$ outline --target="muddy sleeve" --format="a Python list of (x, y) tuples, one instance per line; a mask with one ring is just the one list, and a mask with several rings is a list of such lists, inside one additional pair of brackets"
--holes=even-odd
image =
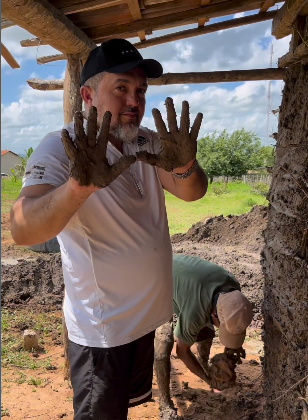
[(34, 151), (28, 160), (22, 184), (22, 188), (29, 186), (44, 184), (52, 185), (57, 187), (65, 183), (69, 178), (69, 162), (64, 150), (61, 140), (60, 133), (56, 132), (57, 133), (51, 133), (44, 137), (43, 139)]

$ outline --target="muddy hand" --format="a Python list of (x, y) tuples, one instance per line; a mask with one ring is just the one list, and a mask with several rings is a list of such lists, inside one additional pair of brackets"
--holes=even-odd
[(152, 112), (156, 127), (161, 143), (161, 151), (157, 154), (153, 154), (146, 152), (137, 152), (137, 159), (164, 169), (169, 172), (175, 168), (185, 167), (188, 163), (195, 158), (197, 151), (197, 139), (203, 117), (202, 113), (198, 113), (190, 131), (189, 105), (187, 101), (183, 101), (182, 106), (182, 110), (180, 124), (180, 128), (178, 128), (176, 114), (172, 98), (167, 98), (165, 103), (167, 112), (167, 117), (169, 132), (167, 129), (160, 112), (158, 109), (153, 109)]
[(228, 357), (234, 360), (235, 360), (236, 364), (242, 364), (242, 358), (245, 359), (246, 357), (246, 353), (244, 349), (242, 347), (237, 349), (233, 349), (227, 348), (225, 346), (224, 352)]
[(110, 112), (105, 113), (101, 126), (97, 135), (97, 109), (94, 107), (90, 107), (86, 130), (85, 133), (83, 122), (83, 116), (81, 112), (76, 112), (74, 125), (75, 133), (75, 141), (72, 140), (67, 130), (63, 129), (61, 139), (67, 156), (70, 162), (70, 177), (77, 181), (80, 186), (93, 186), (97, 188), (102, 188), (106, 187), (113, 181), (136, 160), (135, 156), (125, 156), (111, 166), (106, 157), (106, 153), (109, 135), (111, 116)]

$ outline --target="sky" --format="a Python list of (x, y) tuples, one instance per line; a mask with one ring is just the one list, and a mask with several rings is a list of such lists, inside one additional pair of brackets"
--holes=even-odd
[[(20, 27), (13, 27), (2, 30), (2, 42), (9, 50), (20, 65), (21, 69), (11, 69), (1, 56), (1, 149), (7, 149), (21, 155), (30, 147), (35, 148), (47, 133), (61, 128), (63, 124), (63, 91), (35, 91), (27, 85), (26, 80), (34, 77), (42, 79), (60, 79), (64, 78), (65, 60), (38, 66), (36, 57), (59, 53), (49, 46), (22, 48), (19, 41), (34, 37)], [(264, 145), (273, 144), (273, 140), (267, 136), (268, 94), (269, 81), (255, 81), (255, 82), (152, 86), (148, 88), (146, 110), (142, 125), (155, 130), (155, 127), (151, 112), (152, 108), (159, 108), (165, 117), (164, 101), (167, 96), (172, 96), (179, 118), (182, 100), (186, 100), (190, 103), (191, 122), (199, 111), (203, 113), (203, 120), (199, 137), (226, 129), (230, 132), (242, 128), (256, 133)], [(154, 58), (161, 62), (164, 69), (164, 73), (269, 68), (270, 64), (270, 50), (273, 43), (273, 52), (272, 67), (277, 67), (278, 58), (286, 53), (289, 48), (290, 37), (277, 40), (271, 36), (271, 21), (267, 21), (168, 43), (140, 50), (141, 54), (146, 58)], [(283, 81), (271, 81), (270, 110), (276, 110), (281, 102)], [(195, 27), (191, 25), (162, 31), (156, 31), (147, 39), (165, 34)], [(277, 115), (269, 114), (269, 133), (277, 131)], [(218, 19), (211, 19), (210, 23), (249, 15), (257, 12), (249, 12)], [(276, 4), (271, 10), (281, 6)], [(139, 39), (131, 39), (132, 43)]]

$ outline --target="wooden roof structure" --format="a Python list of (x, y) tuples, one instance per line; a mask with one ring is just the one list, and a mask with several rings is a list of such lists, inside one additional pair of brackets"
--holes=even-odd
[[(271, 0), (48, 0), (1, 0), (1, 29), (16, 25), (33, 34), (34, 38), (21, 41), (22, 47), (33, 47), (41, 45), (49, 45), (58, 50), (58, 54), (37, 59), (39, 64), (66, 59), (67, 63), (66, 77), (70, 77), (70, 84), (74, 83), (77, 90), (80, 67), (85, 61), (90, 51), (103, 41), (116, 37), (129, 39), (139, 37), (139, 41), (134, 45), (139, 49), (222, 30), (272, 19), (272, 33), (277, 39), (293, 34), (289, 52), (278, 60), (278, 68), (265, 69), (240, 70), (200, 73), (168, 73), (156, 80), (149, 80), (150, 84), (159, 85), (177, 83), (212, 83), (232, 81), (283, 79), (285, 73), (284, 68), (307, 56), (308, 46), (308, 0), (287, 0), (279, 10), (267, 11), (281, 1)], [(27, 82), (35, 89), (48, 90), (62, 89), (66, 86), (64, 80), (45, 81), (32, 79)], [(230, 16), (237, 13), (256, 11), (247, 16), (211, 23), (211, 19)], [(169, 28), (179, 28), (176, 32), (166, 35), (147, 38), (156, 31)], [(12, 67), (15, 60), (2, 45), (2, 54)], [(191, 29), (182, 30), (181, 26), (190, 24), (196, 25)], [(69, 90), (74, 90), (72, 86)]]

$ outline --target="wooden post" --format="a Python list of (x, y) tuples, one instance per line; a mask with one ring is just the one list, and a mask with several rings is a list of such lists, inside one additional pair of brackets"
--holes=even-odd
[(23, 338), (24, 342), (23, 346), (25, 351), (31, 351), (35, 350), (35, 351), (39, 350), (38, 339), (36, 332), (32, 330), (28, 330), (28, 329), (24, 331), (24, 333)]
[(67, 55), (67, 64), (65, 72), (64, 86), (63, 101), (64, 124), (71, 122), (76, 111), (82, 111), (82, 99), (80, 93), (80, 82), (81, 64), (79, 55)]

